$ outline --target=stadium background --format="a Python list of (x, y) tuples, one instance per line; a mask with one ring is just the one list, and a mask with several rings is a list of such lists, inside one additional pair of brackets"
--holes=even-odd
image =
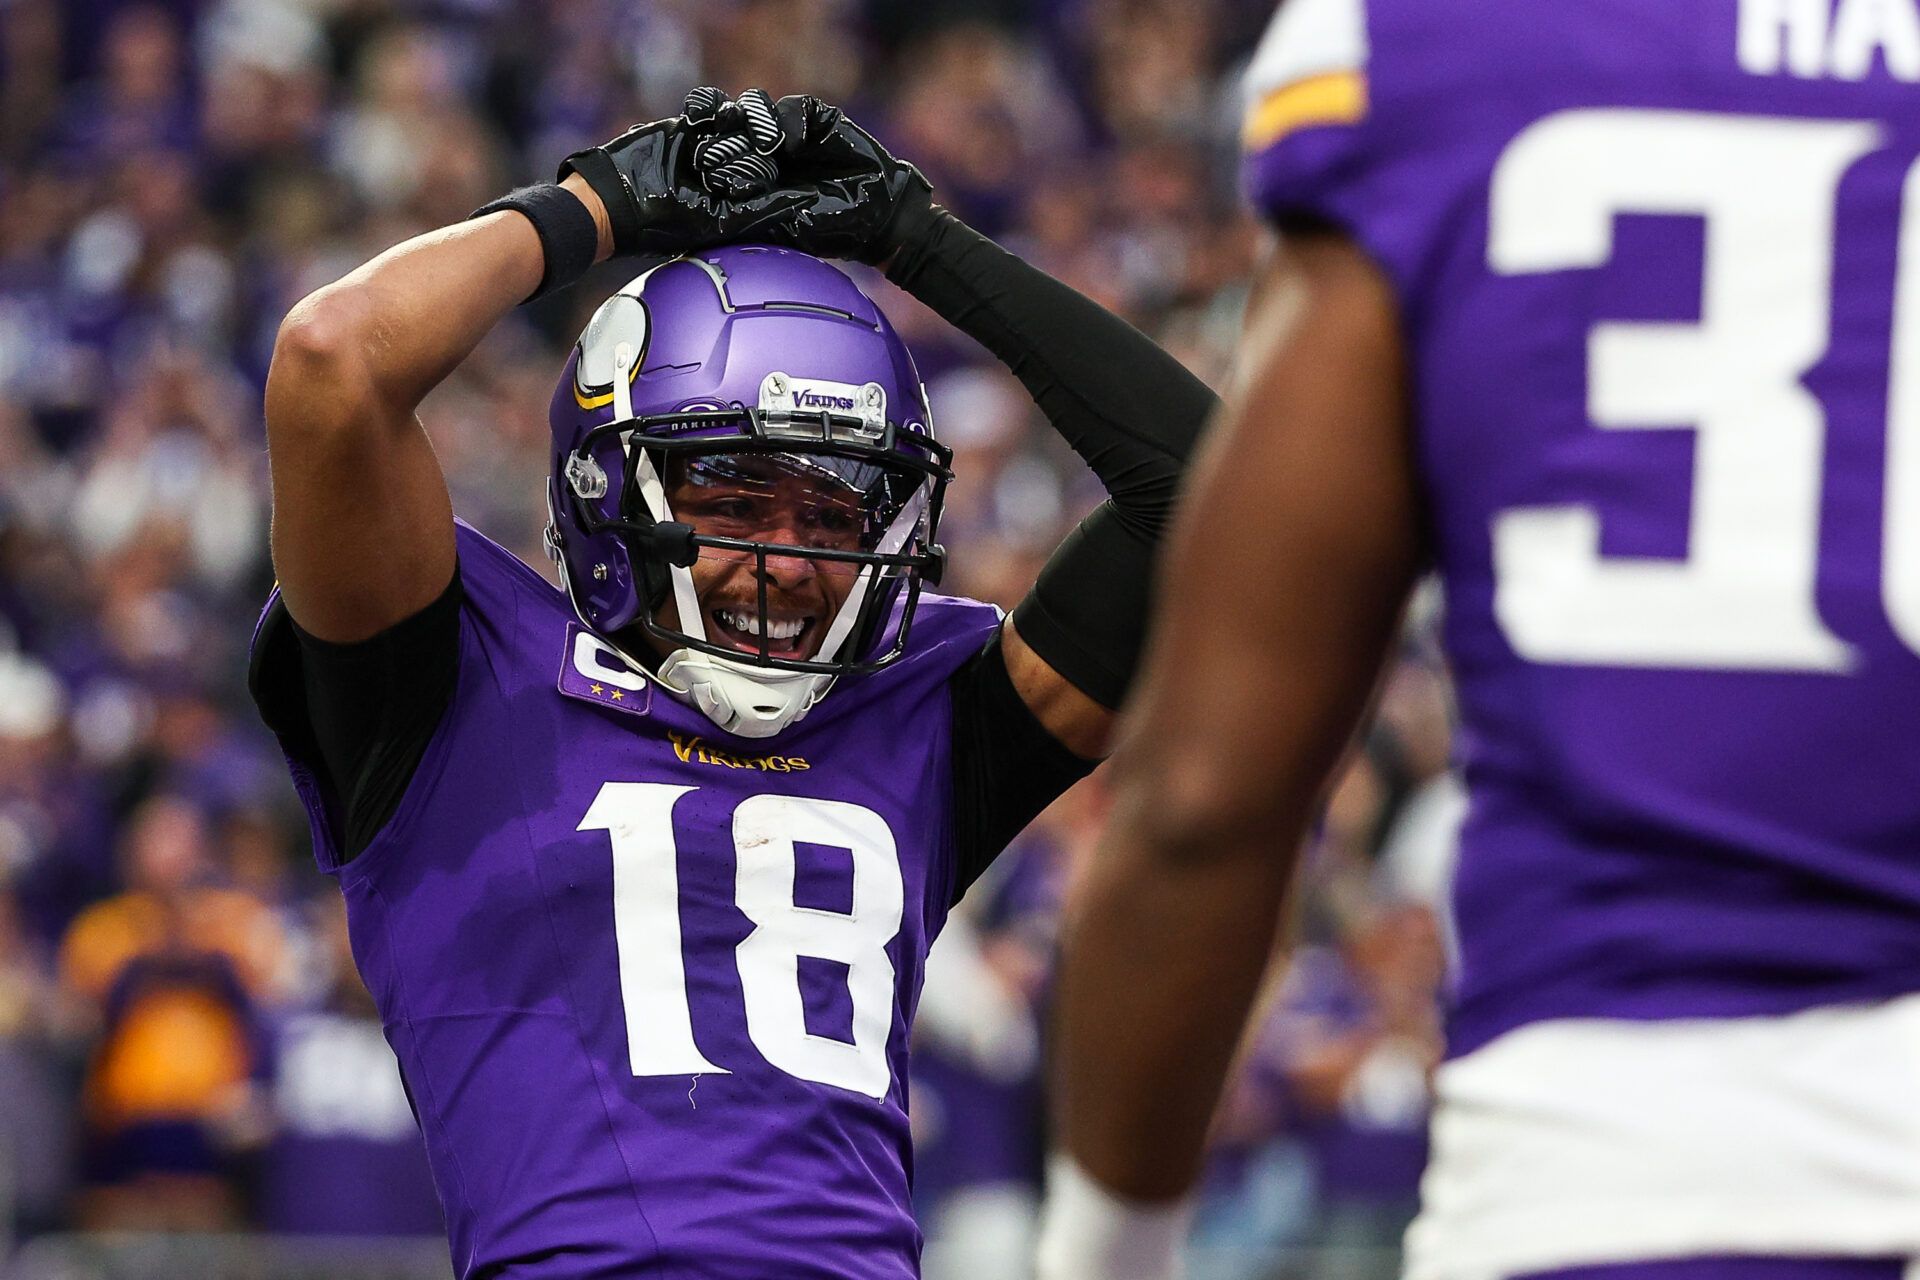
[[(1216, 385), (1224, 376), (1259, 235), (1235, 197), (1236, 77), (1271, 8), (1267, 0), (999, 0), (995, 3), (854, 0), (0, 0), (0, 1232), (0, 1277), (445, 1276), (436, 1209), (399, 1082), (345, 954), (337, 894), (312, 868), (283, 770), (243, 691), (245, 642), (270, 579), (260, 392), (278, 318), (303, 294), (406, 236), (449, 221), (634, 120), (673, 113), (692, 84), (815, 92), (840, 103), (931, 176), (942, 199), (980, 228), (1138, 323)], [(1307, 889), (1224, 1118), (1194, 1237), (1195, 1280), (1390, 1275), (1417, 1181), (1446, 941), (1433, 911), (1461, 802), (1447, 774), (1448, 695), (1424, 625), (1414, 626), (1361, 754), (1345, 772), (1302, 871)], [(913, 1094), (929, 1277), (993, 1277), (1029, 1228), (1042, 1155), (1039, 1039), (1055, 908), (1104, 803), (1097, 776), (1047, 814), (977, 890), (931, 967)], [(915, 351), (958, 471), (944, 530), (957, 591), (1010, 604), (1099, 489), (986, 355), (869, 275)], [(463, 515), (538, 565), (547, 399), (567, 342), (621, 275), (616, 267), (504, 324), (422, 411)]]

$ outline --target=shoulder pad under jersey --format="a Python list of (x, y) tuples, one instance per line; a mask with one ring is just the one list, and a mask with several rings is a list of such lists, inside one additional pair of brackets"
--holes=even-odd
[(1367, 0), (1285, 0), (1258, 47), (1246, 73), (1241, 140), (1245, 156), (1245, 186), (1257, 210), (1276, 221), (1301, 216), (1347, 225), (1351, 212), (1344, 207), (1357, 169), (1364, 166), (1377, 129), (1370, 127), (1369, 40)]

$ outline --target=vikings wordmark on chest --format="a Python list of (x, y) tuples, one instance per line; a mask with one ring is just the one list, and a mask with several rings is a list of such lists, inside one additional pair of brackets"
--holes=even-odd
[(668, 735), (676, 755), (682, 763), (693, 762), (736, 769), (746, 769), (781, 773), (805, 771), (812, 767), (803, 756), (749, 755), (732, 752), (708, 744), (702, 737), (669, 730)]

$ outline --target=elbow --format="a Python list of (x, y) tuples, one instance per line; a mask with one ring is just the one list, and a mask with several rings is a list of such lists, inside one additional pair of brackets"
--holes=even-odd
[(319, 378), (334, 379), (368, 366), (370, 323), (350, 291), (335, 284), (309, 295), (294, 306), (283, 320), (276, 336), (269, 382)]
[(1308, 805), (1291, 799), (1282, 779), (1221, 741), (1200, 735), (1180, 735), (1124, 745), (1114, 762), (1117, 821), (1131, 832), (1131, 841), (1142, 855), (1168, 868), (1202, 869), (1252, 863), (1280, 868), (1288, 864), (1302, 834)]
[(348, 292), (334, 285), (303, 298), (282, 321), (276, 336), (266, 388), (268, 438), (297, 427), (304, 431), (334, 421), (344, 426), (369, 417), (364, 411), (374, 389), (366, 319)]

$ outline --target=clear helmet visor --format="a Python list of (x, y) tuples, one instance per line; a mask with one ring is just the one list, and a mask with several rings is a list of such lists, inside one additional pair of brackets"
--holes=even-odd
[(900, 638), (899, 588), (910, 579), (930, 487), (926, 475), (879, 460), (818, 452), (718, 451), (657, 454), (663, 511), (654, 514), (692, 528), (698, 557), (690, 568), (674, 570), (674, 589), (655, 613), (658, 625), (706, 650), (768, 665), (839, 664), (887, 652)]
[[(710, 537), (769, 543), (829, 552), (875, 553), (918, 492), (921, 477), (877, 461), (825, 454), (721, 452), (677, 455), (664, 460), (663, 492), (675, 519)], [(821, 561), (823, 569), (850, 574), (858, 570), (857, 562)]]

